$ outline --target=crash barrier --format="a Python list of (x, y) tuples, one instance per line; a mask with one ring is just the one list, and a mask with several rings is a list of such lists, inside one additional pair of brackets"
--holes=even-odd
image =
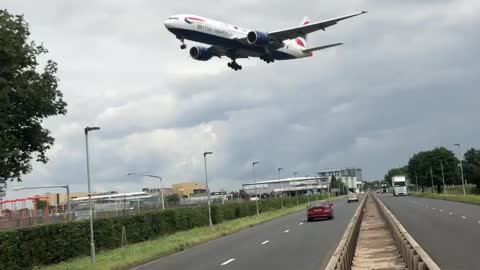
[(390, 211), (377, 197), (373, 195), (373, 197), (378, 205), (390, 231), (394, 238), (396, 244), (406, 263), (409, 270), (440, 270), (439, 266), (437, 265), (423, 249), (413, 238)]
[(356, 247), (357, 240), (363, 216), (363, 211), (366, 201), (367, 197), (371, 195), (367, 194), (358, 207), (341, 239), (339, 244), (333, 254), (330, 260), (325, 269), (328, 270), (336, 270), (334, 269), (344, 270), (351, 269), (352, 262)]

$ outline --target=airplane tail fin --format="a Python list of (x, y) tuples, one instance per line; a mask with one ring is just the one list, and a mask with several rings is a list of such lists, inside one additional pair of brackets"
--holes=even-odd
[[(310, 20), (308, 16), (305, 16), (302, 21), (301, 24), (301, 25), (305, 25), (310, 24)], [(300, 37), (303, 38), (306, 42), (307, 38), (307, 35), (303, 36)]]

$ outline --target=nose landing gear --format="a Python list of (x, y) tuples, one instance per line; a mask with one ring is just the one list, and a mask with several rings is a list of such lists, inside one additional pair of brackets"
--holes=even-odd
[(240, 70), (242, 70), (242, 66), (238, 64), (234, 59), (233, 61), (228, 63), (227, 66), (235, 70), (235, 71)]
[(180, 37), (179, 36), (179, 40), (180, 40), (182, 44), (181, 44), (180, 48), (183, 50), (187, 48), (186, 44), (184, 42), (184, 38)]

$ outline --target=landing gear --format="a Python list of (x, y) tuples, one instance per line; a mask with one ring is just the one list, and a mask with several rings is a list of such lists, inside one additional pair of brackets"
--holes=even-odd
[(181, 44), (180, 48), (183, 50), (187, 48), (186, 44), (184, 43), (184, 39), (183, 38), (179, 38), (182, 44)]
[(242, 70), (242, 66), (238, 64), (234, 59), (233, 61), (228, 63), (227, 66), (235, 70), (235, 71), (240, 70)]
[(267, 63), (267, 64), (272, 63), (276, 60), (272, 57), (267, 55), (263, 56), (262, 56), (259, 58)]

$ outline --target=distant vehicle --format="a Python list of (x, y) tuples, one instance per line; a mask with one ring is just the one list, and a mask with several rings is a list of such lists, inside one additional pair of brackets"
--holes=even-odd
[(306, 16), (300, 25), (276, 31), (264, 32), (266, 31), (254, 31), (226, 23), (209, 19), (194, 15), (174, 15), (168, 18), (164, 23), (167, 29), (175, 35), (181, 42), (180, 49), (185, 49), (188, 47), (184, 44), (184, 40), (188, 40), (211, 45), (210, 47), (196, 46), (191, 48), (189, 54), (193, 59), (201, 61), (206, 61), (214, 57), (219, 57), (226, 56), (233, 61), (228, 63), (228, 67), (237, 70), (241, 70), (242, 66), (235, 61), (241, 58), (258, 57), (268, 63), (274, 62), (276, 60), (282, 60), (295, 59), (312, 56), (314, 51), (321, 50), (341, 45), (343, 43), (337, 43), (309, 48), (306, 47), (307, 35), (314, 32), (325, 29), (347, 19), (367, 13), (363, 11), (319, 22), (311, 22)]
[(363, 195), (365, 194), (365, 191), (361, 190), (363, 191), (360, 191), (360, 194)]
[(380, 193), (381, 191), (382, 190), (378, 189), (377, 188), (376, 193)]
[(354, 202), (359, 202), (359, 199), (357, 194), (355, 193), (351, 193), (348, 195), (347, 202), (347, 203)]
[(406, 176), (393, 176), (392, 179), (393, 188), (393, 192), (394, 196), (399, 196), (403, 195), (404, 196), (408, 195), (407, 186)]
[(333, 219), (334, 215), (333, 204), (326, 201), (313, 201), (315, 202), (311, 202), (307, 211), (307, 218), (308, 222), (310, 222), (317, 219)]

